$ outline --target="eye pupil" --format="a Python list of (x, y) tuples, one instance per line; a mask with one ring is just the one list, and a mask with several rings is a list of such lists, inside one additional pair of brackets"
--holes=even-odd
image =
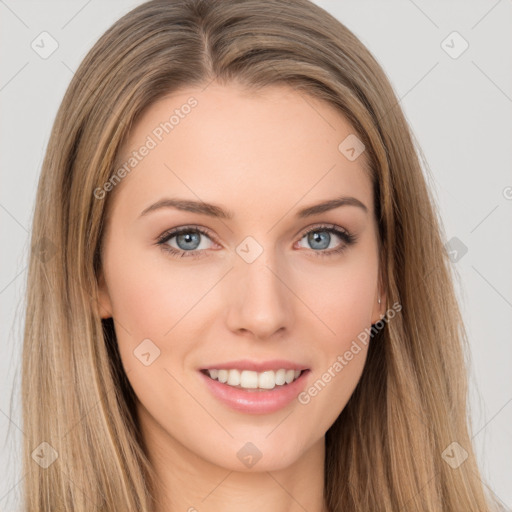
[[(312, 243), (313, 248), (320, 249), (324, 249), (328, 247), (330, 242), (330, 234), (326, 231), (313, 231), (308, 236), (308, 242)], [(319, 242), (320, 243), (320, 247), (314, 245)]]

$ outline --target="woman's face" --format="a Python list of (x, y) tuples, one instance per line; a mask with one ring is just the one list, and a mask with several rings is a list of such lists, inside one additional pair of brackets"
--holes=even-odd
[[(323, 443), (323, 436), (347, 403), (361, 375), (366, 358), (368, 337), (362, 335), (383, 313), (378, 303), (378, 246), (371, 183), (363, 167), (365, 156), (351, 126), (333, 107), (281, 85), (253, 93), (236, 86), (209, 85), (206, 89), (192, 88), (175, 93), (152, 105), (135, 125), (118, 161), (120, 182), (105, 186), (97, 195), (114, 194), (102, 252), (103, 272), (99, 283), (102, 318), (113, 317), (123, 366), (137, 397), (137, 410), (144, 435), (156, 458), (182, 452), (236, 472), (251, 469), (263, 471), (287, 467)], [(217, 373), (218, 382), (205, 374), (204, 369), (234, 369)], [(342, 198), (350, 198), (345, 205), (335, 204), (312, 208)], [(293, 384), (281, 383), (297, 374), (292, 370), (304, 370)]]

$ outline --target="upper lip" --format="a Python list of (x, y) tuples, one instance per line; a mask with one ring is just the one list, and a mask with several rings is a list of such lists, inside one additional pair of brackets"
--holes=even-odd
[(287, 360), (252, 361), (247, 359), (231, 361), (221, 363), (213, 364), (203, 368), (201, 368), (202, 370), (221, 369), (232, 369), (247, 370), (261, 372), (268, 370), (272, 370), (275, 371), (280, 369), (293, 370), (305, 370), (309, 368), (305, 365)]

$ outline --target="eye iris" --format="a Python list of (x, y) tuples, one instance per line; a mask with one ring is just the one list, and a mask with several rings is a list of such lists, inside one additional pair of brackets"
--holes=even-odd
[[(312, 244), (313, 248), (320, 249), (324, 249), (328, 247), (330, 242), (330, 234), (326, 231), (317, 231), (309, 233), (308, 238), (308, 242)], [(320, 247), (313, 245), (318, 242), (322, 242), (323, 240), (323, 242)], [(323, 235), (318, 236), (319, 233)]]
[[(177, 245), (183, 250), (190, 249), (195, 250), (199, 244), (200, 233), (190, 232), (188, 232), (184, 234), (180, 234), (176, 236)], [(185, 244), (184, 248), (181, 244), (181, 242), (185, 241), (185, 243), (188, 243), (192, 240), (198, 243), (193, 247), (187, 246)]]

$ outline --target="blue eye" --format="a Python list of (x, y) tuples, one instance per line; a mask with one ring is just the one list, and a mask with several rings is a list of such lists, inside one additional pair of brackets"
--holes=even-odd
[[(177, 257), (199, 257), (204, 255), (204, 247), (199, 249), (201, 236), (210, 238), (207, 231), (197, 227), (185, 227), (169, 231), (165, 233), (158, 239), (157, 244), (161, 246), (162, 249)], [(177, 248), (171, 246), (168, 242), (175, 238), (176, 240)]]
[[(333, 225), (324, 225), (312, 228), (302, 235), (301, 240), (306, 238), (308, 243), (313, 249), (315, 256), (329, 256), (339, 254), (356, 241), (357, 237), (354, 235)], [(343, 241), (339, 246), (328, 251), (324, 250), (329, 247), (333, 237), (330, 235), (334, 235)]]
[[(197, 258), (207, 256), (205, 249), (209, 247), (201, 247), (201, 238), (205, 237), (211, 240), (212, 238), (207, 230), (197, 227), (188, 227), (188, 226), (170, 230), (164, 233), (158, 238), (157, 243), (162, 249), (170, 254), (174, 257), (190, 257)], [(311, 228), (301, 235), (300, 240), (306, 238), (314, 255), (324, 257), (339, 254), (355, 242), (358, 238), (349, 232), (334, 225), (321, 225)], [(327, 251), (333, 238), (332, 235), (342, 240), (338, 247)], [(172, 246), (169, 242), (175, 239), (176, 247)]]

